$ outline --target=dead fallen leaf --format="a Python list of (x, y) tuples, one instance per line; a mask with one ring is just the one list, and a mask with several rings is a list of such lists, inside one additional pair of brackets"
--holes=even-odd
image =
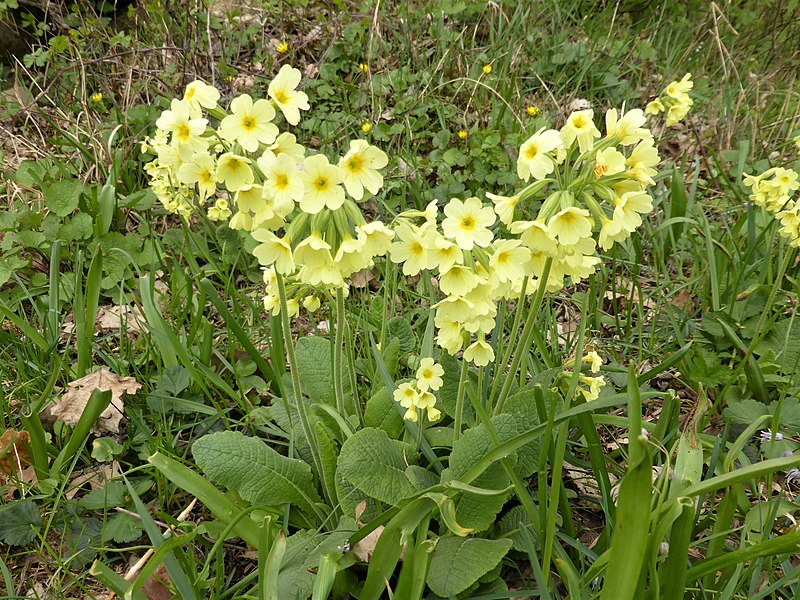
[[(376, 546), (381, 535), (384, 530), (384, 526), (380, 525), (352, 547), (352, 552), (363, 562), (369, 562), (374, 552)], [(356, 523), (359, 528), (364, 527), (361, 521), (361, 517), (366, 509), (366, 500), (362, 500), (357, 506), (355, 510)], [(405, 556), (405, 545), (401, 551), (400, 560), (404, 560)]]
[(368, 286), (370, 282), (374, 279), (373, 275), (371, 271), (367, 269), (357, 272), (352, 275), (352, 283), (353, 287), (358, 288), (364, 288)]
[(112, 399), (109, 405), (102, 413), (91, 430), (96, 433), (104, 432), (119, 433), (124, 407), (122, 396), (135, 394), (142, 386), (134, 378), (117, 376), (106, 368), (102, 368), (68, 384), (68, 391), (62, 395), (50, 409), (52, 416), (71, 426), (76, 425), (86, 407), (91, 394), (97, 389), (103, 391), (110, 390), (112, 394)]
[(88, 485), (91, 490), (102, 488), (106, 482), (119, 476), (121, 472), (120, 464), (115, 460), (110, 463), (101, 464), (73, 473), (64, 496), (68, 499), (71, 500)]
[[(125, 331), (130, 334), (136, 333), (137, 334), (145, 331), (145, 318), (138, 307), (125, 305), (122, 306), (111, 305), (100, 307), (97, 312), (95, 324), (95, 333), (105, 333), (121, 331)], [(68, 335), (74, 333), (75, 329), (74, 322), (70, 320), (63, 325), (63, 333)]]
[(30, 453), (30, 436), (27, 431), (17, 431), (9, 428), (0, 438), (0, 486), (10, 482), (11, 484), (5, 493), (6, 498), (11, 498), (17, 489), (17, 484), (32, 484), (37, 482), (36, 472), (32, 465)]
[(381, 535), (384, 530), (384, 526), (380, 525), (352, 547), (352, 552), (363, 562), (370, 562), (376, 546)]
[(162, 562), (158, 567), (155, 572), (143, 585), (141, 589), (145, 597), (149, 600), (171, 600), (173, 596), (169, 589), (170, 578)]
[(692, 313), (694, 309), (694, 304), (691, 293), (686, 288), (680, 290), (669, 303), (683, 310), (687, 313)]

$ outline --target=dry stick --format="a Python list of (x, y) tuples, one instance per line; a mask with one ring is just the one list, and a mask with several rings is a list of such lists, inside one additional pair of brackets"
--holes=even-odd
[(12, 122), (16, 122), (21, 116), (29, 112), (42, 98), (46, 96), (55, 83), (59, 80), (62, 75), (70, 71), (93, 64), (110, 61), (123, 56), (134, 54), (158, 51), (171, 51), (184, 52), (184, 49), (172, 46), (163, 46), (159, 47), (151, 47), (119, 52), (60, 68), (51, 80), (33, 100), (31, 103), (24, 107), (12, 117)]
[[(125, 581), (132, 581), (138, 573), (144, 566), (156, 551), (155, 548), (150, 548), (128, 571), (124, 577)], [(177, 522), (183, 522), (190, 514), (197, 502), (197, 497), (191, 501), (191, 503), (180, 514), (177, 518)], [(165, 538), (175, 530), (175, 525), (170, 525), (164, 533)], [(106, 596), (104, 600), (113, 600), (116, 596), (113, 591)]]

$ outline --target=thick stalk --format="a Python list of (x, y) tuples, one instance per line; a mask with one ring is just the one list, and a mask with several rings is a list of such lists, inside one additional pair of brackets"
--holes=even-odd
[(342, 288), (336, 288), (336, 305), (335, 336), (333, 356), (333, 372), (334, 388), (337, 410), (342, 417), (346, 419), (347, 417), (344, 400), (344, 393), (342, 371), (342, 362), (344, 331), (346, 325), (344, 301), (344, 296)]
[(462, 364), (457, 393), (454, 420), (454, 430), (453, 441), (454, 445), (459, 438), (462, 425), (463, 415), (463, 406), (468, 370), (468, 362), (462, 357)]
[[(302, 388), (298, 371), (291, 331), (284, 280), (282, 275), (278, 273), (276, 277), (281, 308), (280, 313), (283, 336), (289, 367), (295, 404), (299, 413), (302, 429), (310, 447), (316, 471), (321, 480), (324, 476), (315, 437), (308, 416), (302, 394)], [(321, 489), (327, 490), (324, 484)]]
[[(515, 378), (521, 360), (524, 353), (529, 350), (531, 339), (531, 334), (542, 303), (553, 259), (551, 257), (546, 260), (536, 293), (528, 313), (523, 330), (513, 353), (512, 360), (509, 371), (506, 376), (494, 409), (494, 416), (500, 413), (508, 397), (511, 386)], [(520, 305), (517, 310), (522, 310)], [(495, 376), (500, 376), (499, 371)]]
[[(502, 358), (500, 362), (494, 365), (494, 375), (491, 390), (489, 396), (489, 404), (493, 402), (496, 395), (500, 379), (497, 375), (505, 371), (506, 366), (511, 357), (511, 353), (513, 348), (513, 344), (509, 342), (504, 350)], [(528, 276), (523, 279), (521, 292), (516, 306), (514, 318), (511, 330), (511, 335), (514, 336), (518, 331), (525, 302), (528, 280)]]

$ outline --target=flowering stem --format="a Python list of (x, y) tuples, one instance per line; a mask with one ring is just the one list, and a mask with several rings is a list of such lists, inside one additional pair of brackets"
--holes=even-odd
[(336, 307), (335, 336), (333, 356), (333, 376), (337, 410), (343, 418), (347, 418), (344, 402), (344, 394), (342, 372), (342, 359), (344, 330), (346, 326), (344, 300), (344, 296), (342, 288), (336, 288)]
[[(495, 365), (495, 372), (489, 397), (490, 403), (493, 402), (496, 395), (500, 379), (497, 375), (503, 372), (511, 357), (513, 345), (510, 342), (506, 347), (500, 362)], [(518, 331), (521, 319), (522, 312), (521, 307), (524, 306), (528, 281), (527, 275), (523, 280), (520, 294), (516, 309), (511, 331), (513, 336)]]
[[(513, 354), (509, 371), (506, 376), (494, 409), (494, 416), (500, 413), (507, 399), (523, 355), (529, 349), (532, 335), (532, 331), (542, 303), (552, 263), (552, 257), (547, 258), (541, 276), (539, 277), (537, 291), (529, 310), (522, 333), (519, 338)], [(522, 310), (522, 304), (517, 307), (518, 312)], [(494, 377), (500, 375), (499, 370)]]
[[(280, 273), (276, 273), (279, 296), (281, 322), (284, 341), (291, 378), (294, 398), (300, 418), (302, 430), (310, 446), (316, 472), (322, 480), (324, 477), (315, 437), (311, 427), (302, 393), (302, 389), (294, 349), (288, 313), (287, 301), (284, 280)], [(323, 481), (322, 490), (328, 490)]]
[(454, 419), (454, 428), (453, 443), (459, 440), (463, 417), (463, 405), (466, 383), (468, 372), (468, 361), (462, 357), (462, 363), (461, 370), (457, 392)]

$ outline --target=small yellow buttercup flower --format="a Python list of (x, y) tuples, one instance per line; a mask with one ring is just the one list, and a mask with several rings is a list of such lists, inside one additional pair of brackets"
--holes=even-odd
[(492, 71), (492, 66), (488, 64), (486, 65), (484, 65), (482, 69), (483, 73), (486, 75), (490, 74)]
[(91, 96), (91, 101), (97, 104), (98, 104), (102, 103), (103, 99), (103, 95), (101, 92), (97, 92)]
[(369, 71), (369, 66), (365, 63), (359, 63), (358, 68), (362, 73), (368, 73)]
[(533, 105), (529, 105), (526, 109), (528, 116), (533, 117), (537, 116), (539, 114), (540, 110), (537, 106)]
[(372, 128), (372, 124), (369, 122), (365, 122), (361, 124), (361, 129), (364, 133), (368, 133), (370, 132)]
[(283, 54), (287, 53), (289, 49), (289, 46), (287, 41), (283, 40), (277, 45), (276, 49), (278, 53)]
[(457, 134), (460, 139), (465, 140), (468, 136), (468, 134), (466, 130), (459, 130)]

